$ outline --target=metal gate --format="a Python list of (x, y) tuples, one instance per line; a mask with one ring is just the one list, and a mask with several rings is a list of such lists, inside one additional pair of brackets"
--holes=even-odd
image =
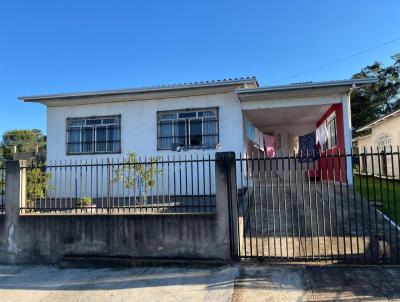
[(352, 263), (399, 263), (399, 211), (400, 188), (399, 183), (399, 152), (375, 152), (371, 150), (362, 154), (326, 154), (322, 156), (306, 155), (265, 157), (264, 155), (247, 158), (241, 155), (236, 158), (236, 164), (238, 193), (237, 197), (238, 227), (238, 254), (241, 259), (256, 258), (260, 260), (278, 261), (326, 261)]

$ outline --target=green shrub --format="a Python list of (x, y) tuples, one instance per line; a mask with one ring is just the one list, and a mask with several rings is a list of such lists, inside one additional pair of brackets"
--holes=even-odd
[(90, 197), (83, 197), (79, 199), (76, 204), (78, 208), (79, 207), (87, 207), (92, 206), (93, 202), (92, 198)]
[(26, 191), (27, 197), (26, 202), (28, 208), (34, 207), (35, 203), (38, 198), (46, 198), (46, 190), (51, 187), (49, 184), (49, 180), (51, 180), (51, 173), (44, 171), (40, 168), (28, 168), (26, 174)]

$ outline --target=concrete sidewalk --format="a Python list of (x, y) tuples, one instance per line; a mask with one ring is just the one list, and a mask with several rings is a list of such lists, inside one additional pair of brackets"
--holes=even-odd
[(141, 301), (231, 301), (234, 288), (234, 280), (238, 273), (239, 267), (233, 266), (205, 269), (183, 268), (161, 268), (157, 267), (143, 268), (111, 269), (61, 269), (49, 266), (0, 266), (0, 302), (18, 302), (27, 301), (31, 302), (44, 301), (48, 302), (55, 301), (83, 301), (87, 302), (98, 301)]
[(240, 273), (235, 282), (235, 288), (233, 301), (251, 301), (255, 302), (260, 301), (282, 301), (286, 302), (293, 301), (400, 301), (400, 266), (336, 266), (324, 265), (320, 266), (314, 265), (303, 265), (271, 265), (267, 266), (253, 265), (242, 265), (240, 269)]
[(388, 267), (368, 266), (362, 267), (346, 266), (265, 265), (244, 264), (211, 268), (154, 267), (115, 269), (61, 269), (50, 266), (0, 266), (0, 302), (39, 301), (174, 301), (281, 301), (287, 302), (294, 301), (400, 301), (400, 267)]

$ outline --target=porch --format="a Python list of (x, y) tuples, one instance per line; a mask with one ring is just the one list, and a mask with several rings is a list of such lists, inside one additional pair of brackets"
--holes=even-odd
[[(334, 155), (351, 154), (351, 124), (350, 95), (352, 90), (373, 83), (371, 79), (338, 81), (314, 83), (306, 83), (250, 89), (237, 89), (236, 92), (241, 102), (244, 122), (244, 153), (249, 157), (263, 157), (270, 158), (278, 155), (282, 157), (293, 156), (299, 158), (295, 162), (296, 168), (305, 170), (308, 176), (338, 181), (347, 181), (352, 185), (352, 166), (351, 157), (345, 157), (340, 160)], [(267, 168), (265, 175), (278, 176), (284, 179), (284, 174), (288, 172), (288, 159)], [(325, 171), (324, 175), (320, 175), (319, 171)]]

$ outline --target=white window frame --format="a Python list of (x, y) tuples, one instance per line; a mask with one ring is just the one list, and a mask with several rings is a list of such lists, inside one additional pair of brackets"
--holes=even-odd
[[(328, 131), (328, 138), (326, 143), (322, 146), (321, 145), (321, 150), (323, 151), (331, 149), (337, 147), (338, 143), (337, 126), (336, 112), (334, 111), (329, 115), (323, 123), (325, 123), (326, 128)], [(335, 144), (332, 143), (331, 131), (330, 126), (330, 122), (331, 124), (334, 119), (335, 140)]]

